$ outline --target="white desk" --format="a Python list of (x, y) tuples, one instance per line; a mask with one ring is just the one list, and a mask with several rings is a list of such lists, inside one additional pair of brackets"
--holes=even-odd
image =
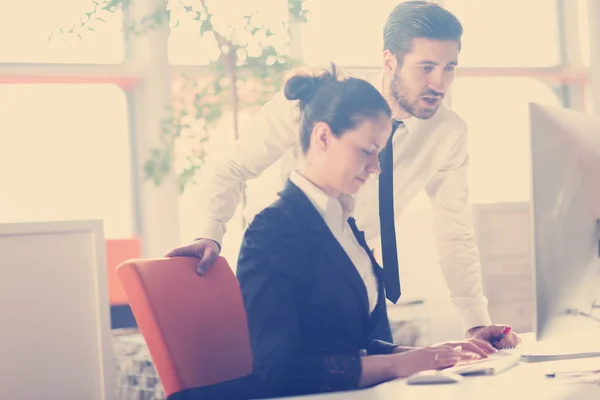
[[(550, 361), (531, 363), (521, 362), (513, 368), (494, 376), (475, 376), (465, 377), (461, 382), (453, 384), (407, 385), (404, 378), (391, 381), (366, 389), (308, 396), (286, 397), (285, 400), (430, 400), (518, 400), (522, 399), (549, 400), (600, 400), (600, 373), (584, 378), (547, 378), (545, 374), (554, 372), (600, 370), (600, 356), (581, 359)], [(552, 348), (560, 348), (563, 343), (570, 343), (569, 350), (574, 352), (587, 351), (593, 347), (596, 352), (599, 348), (600, 332), (596, 324), (591, 324), (595, 329), (587, 328), (586, 333), (563, 337), (559, 342), (546, 343), (540, 348), (533, 333), (526, 333), (521, 335), (523, 342), (518, 352), (526, 353), (539, 351), (553, 353)], [(578, 345), (584, 346), (578, 349)]]
[(403, 379), (387, 382), (371, 388), (356, 391), (309, 396), (289, 397), (285, 399), (312, 400), (402, 400), (424, 399), (441, 400), (477, 400), (481, 399), (490, 400), (516, 400), (528, 398), (539, 400), (600, 400), (600, 374), (596, 374), (595, 383), (576, 381), (577, 378), (545, 378), (546, 373), (558, 371), (600, 369), (600, 357), (586, 359), (557, 361), (538, 363), (522, 363), (507, 371), (495, 376), (480, 376), (466, 377), (461, 383), (440, 385), (407, 385)]
[[(404, 379), (400, 379), (384, 383), (374, 387), (355, 391), (310, 396), (288, 397), (285, 400), (396, 400), (419, 400), (423, 399), (432, 400), (477, 400), (481, 399), (490, 400), (517, 400), (529, 398), (537, 400), (600, 400), (600, 374), (587, 378), (547, 378), (544, 374), (562, 371), (600, 370), (600, 357), (532, 363), (522, 362), (516, 366), (495, 376), (477, 376), (465, 377), (461, 382), (454, 384), (420, 385), (407, 385)], [(532, 344), (533, 334), (523, 334), (523, 350)]]

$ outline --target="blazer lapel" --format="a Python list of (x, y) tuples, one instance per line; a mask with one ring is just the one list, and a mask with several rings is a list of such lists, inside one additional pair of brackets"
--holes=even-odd
[(348, 222), (359, 244), (364, 248), (368, 255), (370, 259), (376, 276), (380, 284), (382, 284), (383, 275), (383, 270), (374, 257), (372, 252), (368, 246), (366, 241), (364, 232), (358, 229), (357, 225), (354, 218), (348, 218)]
[[(371, 326), (373, 330), (380, 323), (382, 316), (387, 320), (387, 316), (386, 312), (381, 310), (386, 310), (386, 300), (383, 277), (383, 270), (374, 257), (372, 252), (368, 246), (365, 237), (364, 232), (358, 229), (354, 218), (349, 217), (348, 222), (353, 232), (359, 243), (366, 251), (371, 261), (374, 273), (375, 274), (378, 286), (378, 297), (377, 304), (370, 318)], [(389, 333), (390, 341), (392, 341), (391, 332)], [(389, 327), (389, 322), (386, 323)]]
[(308, 233), (312, 236), (311, 241), (321, 248), (324, 254), (329, 257), (334, 268), (343, 275), (359, 297), (367, 314), (369, 310), (368, 295), (363, 281), (351, 260), (333, 234), (320, 214), (311, 202), (301, 190), (288, 179), (283, 191), (278, 194), (284, 199), (293, 202), (299, 213)]

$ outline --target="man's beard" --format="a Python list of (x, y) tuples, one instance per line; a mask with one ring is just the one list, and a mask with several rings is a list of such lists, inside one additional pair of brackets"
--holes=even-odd
[[(413, 101), (409, 100), (409, 95), (404, 84), (397, 74), (395, 74), (391, 81), (391, 96), (402, 109), (419, 119), (428, 119), (434, 116), (440, 106), (443, 96), (442, 94), (431, 91), (425, 94), (421, 94)], [(427, 95), (428, 94), (438, 96), (439, 98), (438, 104), (433, 108), (424, 108), (419, 105), (422, 96)]]

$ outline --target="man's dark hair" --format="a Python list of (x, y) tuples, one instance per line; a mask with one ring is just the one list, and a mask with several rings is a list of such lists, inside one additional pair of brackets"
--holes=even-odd
[(439, 5), (428, 1), (405, 1), (394, 8), (389, 15), (384, 26), (383, 34), (384, 44), (384, 50), (390, 50), (401, 64), (405, 55), (411, 51), (414, 39), (421, 38), (436, 40), (454, 40), (458, 42), (460, 50), (463, 31), (462, 25), (455, 15)]

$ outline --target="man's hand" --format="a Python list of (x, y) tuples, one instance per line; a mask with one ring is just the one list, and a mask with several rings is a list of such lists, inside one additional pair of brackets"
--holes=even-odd
[(210, 239), (200, 239), (189, 245), (179, 247), (172, 250), (165, 255), (165, 257), (196, 257), (200, 258), (197, 268), (197, 272), (199, 275), (203, 275), (220, 253), (220, 247), (217, 242)]
[(467, 333), (467, 337), (472, 338), (477, 338), (488, 342), (498, 349), (512, 348), (518, 346), (521, 342), (521, 338), (513, 332), (511, 326), (501, 325), (491, 325), (483, 327), (477, 327), (470, 329)]

